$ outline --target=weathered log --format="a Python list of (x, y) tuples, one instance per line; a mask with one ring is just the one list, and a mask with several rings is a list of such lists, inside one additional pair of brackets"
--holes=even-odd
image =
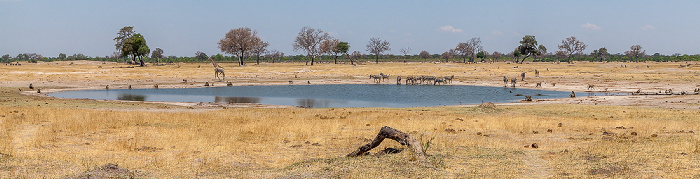
[(387, 126), (383, 126), (374, 140), (371, 142), (358, 148), (357, 150), (347, 155), (347, 157), (355, 157), (363, 155), (370, 150), (380, 145), (381, 142), (386, 138), (394, 140), (398, 142), (402, 145), (406, 145), (410, 148), (414, 150), (417, 159), (423, 162), (430, 164), (430, 162), (424, 155), (422, 147), (420, 143), (413, 135), (399, 131)]

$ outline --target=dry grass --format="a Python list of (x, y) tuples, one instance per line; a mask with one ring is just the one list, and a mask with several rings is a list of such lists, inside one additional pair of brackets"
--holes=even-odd
[[(114, 64), (98, 64), (73, 67), (38, 63), (39, 70), (31, 71), (23, 66), (0, 78), (8, 82), (0, 95), (0, 178), (28, 178), (73, 176), (111, 162), (149, 178), (223, 178), (272, 178), (276, 177), (315, 178), (354, 177), (358, 178), (453, 177), (528, 178), (553, 177), (649, 177), (682, 178), (700, 177), (700, 137), (700, 111), (646, 107), (561, 104), (478, 107), (382, 108), (333, 108), (327, 109), (271, 108), (189, 109), (173, 105), (45, 98), (18, 94), (16, 84), (33, 83), (66, 88), (85, 77), (80, 71), (88, 72), (94, 81), (115, 85), (138, 81), (143, 75), (156, 74), (155, 81), (168, 82), (173, 85), (181, 83), (180, 74), (188, 74), (187, 80), (208, 81), (211, 68), (196, 68), (197, 64), (150, 67), (141, 69), (121, 68)], [(514, 69), (511, 64), (496, 64), (494, 69), (482, 64), (471, 65), (455, 64), (399, 64), (371, 66), (341, 66), (324, 64), (312, 67), (297, 64), (265, 65), (249, 67), (223, 66), (240, 83), (284, 83), (288, 80), (331, 82), (338, 80), (360, 83), (369, 82), (363, 76), (381, 72), (395, 74), (455, 75), (464, 84), (500, 85), (499, 75), (508, 74), (513, 77), (520, 71), (540, 69), (543, 80), (558, 80), (558, 85), (573, 87), (576, 80), (593, 81), (600, 80), (594, 74), (602, 74), (606, 80), (619, 80), (649, 74), (649, 81), (628, 79), (628, 83), (649, 82), (658, 79), (679, 87), (688, 87), (684, 79), (698, 80), (697, 71), (652, 73), (672, 70), (676, 64), (652, 64), (650, 71), (645, 71), (646, 65), (636, 64), (639, 71), (615, 68), (620, 64), (597, 64), (585, 63), (572, 67), (562, 64), (535, 64)], [(411, 160), (410, 153), (350, 158), (342, 157), (372, 139), (382, 126), (389, 126), (421, 137), (424, 143), (433, 138), (427, 153), (436, 170)], [(387, 141), (377, 148), (400, 147), (397, 142)], [(139, 84), (146, 86), (150, 81), (140, 80)], [(527, 148), (537, 142), (539, 149)], [(256, 74), (263, 79), (251, 81)]]

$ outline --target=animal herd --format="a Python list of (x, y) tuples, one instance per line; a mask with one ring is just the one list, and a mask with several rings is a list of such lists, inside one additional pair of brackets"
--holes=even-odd
[[(421, 76), (407, 76), (403, 77), (401, 76), (397, 76), (397, 85), (401, 85), (402, 84), (402, 80), (405, 81), (406, 86), (407, 85), (443, 85), (452, 83), (453, 78), (454, 80), (454, 75), (441, 77), (431, 76), (419, 75)], [(378, 74), (380, 75), (369, 75), (369, 78), (374, 80), (375, 83), (380, 83), (389, 79), (390, 75), (382, 73)]]

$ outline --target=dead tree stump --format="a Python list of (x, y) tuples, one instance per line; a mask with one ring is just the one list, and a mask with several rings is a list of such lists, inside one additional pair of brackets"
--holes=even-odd
[(358, 148), (357, 150), (347, 155), (347, 157), (355, 157), (363, 155), (370, 150), (376, 147), (386, 138), (394, 140), (398, 142), (402, 145), (406, 145), (410, 148), (414, 150), (417, 159), (425, 163), (430, 164), (430, 162), (424, 155), (422, 147), (420, 143), (413, 135), (399, 131), (387, 126), (383, 126), (374, 140), (371, 142)]

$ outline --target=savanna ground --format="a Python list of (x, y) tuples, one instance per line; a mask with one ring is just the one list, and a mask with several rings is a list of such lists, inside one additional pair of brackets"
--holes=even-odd
[[(700, 99), (699, 95), (658, 95), (587, 97), (581, 93), (575, 98), (504, 104), (488, 107), (472, 105), (414, 108), (337, 108), (313, 109), (279, 106), (241, 104), (214, 104), (102, 101), (79, 99), (60, 99), (43, 96), (46, 92), (65, 90), (117, 88), (152, 88), (155, 83), (161, 88), (201, 87), (206, 82), (214, 82), (214, 86), (225, 86), (225, 82), (214, 80), (212, 64), (177, 64), (161, 66), (133, 67), (123, 64), (81, 61), (0, 66), (0, 178), (41, 178), (105, 176), (148, 178), (337, 178), (404, 178), (408, 177), (463, 178), (568, 178), (611, 177), (632, 178), (700, 178)], [(526, 79), (517, 83), (517, 88), (534, 88), (536, 82), (542, 82), (543, 89), (582, 92), (588, 90), (588, 84), (596, 85), (592, 91), (633, 92), (640, 90), (649, 93), (672, 89), (674, 93), (691, 92), (700, 87), (700, 65), (695, 62), (663, 63), (592, 63), (558, 64), (546, 63), (510, 64), (501, 62), (492, 64), (428, 63), (387, 63), (358, 65), (322, 64), (307, 66), (302, 63), (264, 64), (239, 67), (233, 64), (221, 64), (226, 70), (227, 80), (236, 85), (257, 85), (264, 84), (287, 85), (325, 84), (370, 83), (369, 74), (392, 74), (392, 85), (397, 75), (427, 75), (442, 76), (455, 75), (454, 85), (503, 86), (502, 76), (515, 77), (526, 71)], [(377, 156), (372, 155), (355, 158), (343, 157), (373, 139), (382, 126), (389, 126), (412, 134), (421, 140), (432, 166), (413, 160), (412, 152)], [(386, 140), (371, 153), (387, 147), (401, 148), (397, 142)], [(117, 164), (120, 169), (101, 173), (108, 163)], [(28, 88), (30, 83), (41, 90), (42, 94)], [(540, 70), (540, 77), (534, 77), (534, 69)], [(694, 64), (690, 67), (680, 67), (681, 64)], [(538, 149), (530, 147), (537, 142)]]

